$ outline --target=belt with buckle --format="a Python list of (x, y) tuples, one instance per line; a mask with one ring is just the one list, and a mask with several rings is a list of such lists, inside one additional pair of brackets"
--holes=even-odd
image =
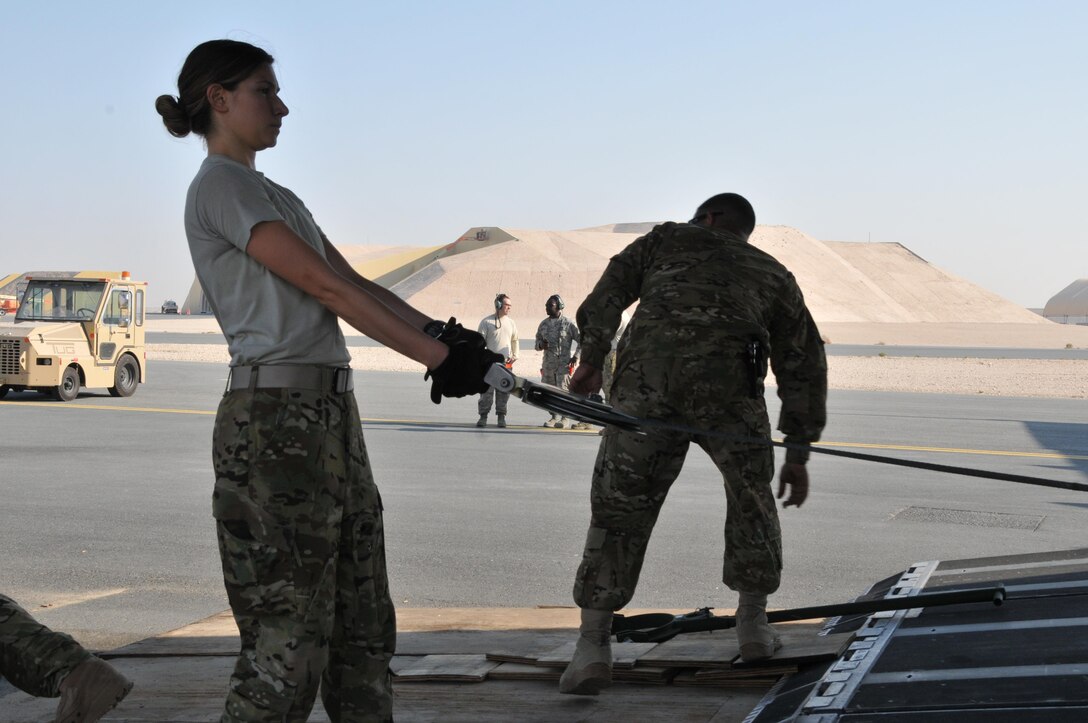
[(352, 369), (348, 367), (333, 367), (290, 365), (265, 365), (261, 366), (241, 366), (231, 367), (227, 390), (232, 391), (246, 389), (291, 388), (322, 392), (345, 393), (354, 390)]

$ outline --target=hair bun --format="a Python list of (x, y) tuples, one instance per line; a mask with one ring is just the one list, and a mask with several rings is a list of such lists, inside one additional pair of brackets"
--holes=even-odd
[(190, 118), (185, 110), (181, 105), (179, 99), (173, 96), (164, 94), (158, 97), (155, 102), (155, 109), (162, 118), (164, 126), (173, 136), (181, 138), (187, 136), (192, 130)]

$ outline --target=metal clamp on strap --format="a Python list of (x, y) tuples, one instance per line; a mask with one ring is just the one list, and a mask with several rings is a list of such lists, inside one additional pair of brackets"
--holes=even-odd
[(228, 383), (228, 390), (282, 388), (302, 389), (321, 392), (344, 393), (354, 390), (352, 369), (347, 367), (333, 367), (286, 365), (268, 365), (264, 366), (232, 366)]

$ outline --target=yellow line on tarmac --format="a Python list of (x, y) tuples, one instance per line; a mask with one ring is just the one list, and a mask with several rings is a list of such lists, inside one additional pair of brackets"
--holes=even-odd
[(0, 402), (0, 405), (13, 406), (28, 406), (43, 407), (55, 409), (80, 409), (134, 412), (169, 413), (180, 414), (207, 415), (215, 416), (216, 410), (198, 410), (171, 408), (155, 408), (120, 406), (88, 404), (78, 403), (74, 404), (53, 402), (10, 401), (8, 402)]
[[(1075, 455), (1045, 452), (1019, 452), (1015, 451), (886, 444), (838, 442), (825, 441), (816, 443), (815, 446), (884, 450), (1015, 457), (1083, 461), (1088, 460), (1088, 455)], [(32, 406), (56, 409), (82, 409), (137, 412), (202, 415), (214, 416), (217, 411), (170, 408), (157, 408), (83, 404), (64, 404), (56, 402), (8, 401), (0, 401), (0, 406)], [(361, 418), (362, 424), (401, 425), (413, 425), (457, 428), (475, 426), (456, 422), (425, 422), (418, 420), (366, 418)], [(583, 434), (597, 434), (596, 430), (553, 430), (547, 428), (523, 425), (510, 425), (511, 430), (525, 429), (546, 432), (577, 432)], [(488, 429), (493, 430), (494, 426), (490, 425)]]
[(432, 427), (445, 427), (458, 428), (471, 426), (470, 424), (458, 422), (428, 421), (405, 419), (383, 418), (375, 418), (361, 417), (360, 420), (363, 424), (392, 425), (408, 425)]
[[(373, 418), (361, 417), (362, 424), (382, 425), (389, 426), (393, 425), (473, 429), (477, 429), (474, 422), (427, 421), (407, 419), (380, 418)], [(482, 428), (481, 432), (497, 432), (503, 429), (510, 431), (529, 431), (545, 433), (566, 434), (598, 435), (600, 430), (596, 427), (588, 430), (564, 429), (553, 428), (536, 425), (510, 424), (504, 428), (500, 428), (494, 423), (489, 423), (486, 428)]]
[(814, 446), (838, 447), (904, 451), (915, 451), (958, 454), (1021, 457), (1067, 460), (1088, 460), (1088, 455), (1073, 455), (1058, 453), (1036, 452), (1022, 452), (998, 450), (988, 450), (901, 445), (887, 444), (831, 442), (817, 442)]

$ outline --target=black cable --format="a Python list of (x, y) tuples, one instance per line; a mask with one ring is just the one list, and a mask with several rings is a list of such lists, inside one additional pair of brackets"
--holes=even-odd
[(927, 470), (958, 475), (992, 479), (1048, 487), (1088, 492), (1088, 484), (1037, 477), (926, 462), (920, 462), (878, 455), (834, 449), (823, 446), (788, 442), (693, 428), (651, 420), (638, 419), (639, 426), (719, 438), (751, 444), (759, 444), (788, 449), (803, 450), (815, 453), (879, 463)]
[(760, 445), (807, 451), (813, 453), (945, 473), (1077, 491), (1088, 492), (1088, 484), (926, 462), (919, 462), (878, 455), (834, 449), (823, 446), (782, 441), (696, 428), (632, 416), (591, 398), (582, 398), (551, 386), (521, 380), (519, 396), (526, 402), (550, 411), (556, 411), (581, 421), (615, 426), (630, 432), (643, 433), (653, 429), (721, 439), (747, 444)]

